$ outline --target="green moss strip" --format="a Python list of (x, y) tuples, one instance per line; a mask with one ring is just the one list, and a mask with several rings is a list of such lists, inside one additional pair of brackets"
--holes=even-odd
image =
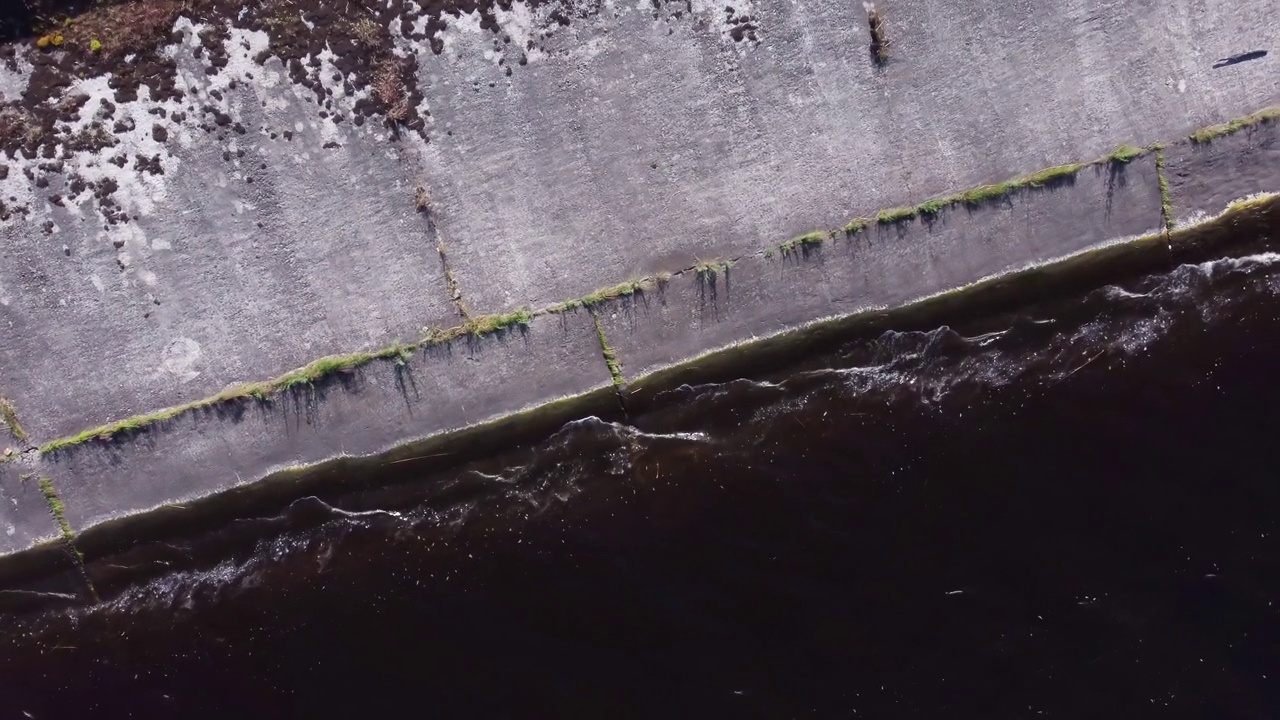
[(12, 436), (18, 441), (22, 443), (27, 443), (29, 439), (27, 434), (19, 422), (16, 411), (12, 403), (7, 399), (0, 397), (0, 418), (3, 422)]
[(528, 325), (533, 316), (527, 309), (522, 309), (507, 314), (475, 317), (454, 328), (426, 330), (422, 340), (412, 343), (396, 343), (380, 350), (324, 357), (272, 380), (244, 384), (231, 387), (211, 397), (145, 414), (135, 416), (83, 431), (74, 435), (56, 439), (39, 447), (40, 454), (48, 454), (93, 440), (107, 441), (117, 434), (138, 431), (186, 413), (227, 403), (251, 400), (269, 401), (278, 393), (303, 386), (311, 385), (337, 373), (353, 373), (362, 366), (378, 359), (389, 360), (398, 364), (405, 364), (417, 350), (446, 343), (467, 335), (481, 337)]
[(1162, 203), (1162, 216), (1166, 231), (1172, 231), (1175, 226), (1174, 214), (1169, 183), (1164, 171), (1165, 161), (1163, 150), (1156, 150), (1156, 167)]
[(597, 312), (592, 309), (591, 314), (602, 353), (611, 376), (614, 387), (620, 390), (626, 382), (616, 352), (607, 340)]
[(50, 512), (61, 531), (63, 538), (70, 544), (74, 539), (75, 535), (65, 515), (65, 506), (57, 494), (51, 479), (42, 475), (38, 480), (39, 487), (46, 500)]
[(961, 204), (975, 206), (1003, 198), (1017, 191), (1039, 188), (1057, 182), (1066, 181), (1088, 165), (1086, 164), (1070, 164), (1047, 168), (1031, 174), (1011, 179), (1001, 183), (979, 186), (963, 192), (927, 200), (915, 206), (894, 208), (883, 210), (875, 217), (879, 224), (889, 225), (922, 216), (935, 215), (947, 207)]
[(617, 285), (595, 291), (585, 296), (577, 303), (588, 308), (593, 307), (618, 298), (627, 297), (643, 292), (645, 285), (650, 279), (644, 278), (632, 279)]
[(66, 517), (65, 506), (58, 495), (51, 479), (41, 475), (38, 479), (39, 487), (46, 500), (50, 513), (58, 526), (65, 546), (72, 558), (90, 596), (95, 603), (99, 601), (99, 596), (86, 569), (83, 555), (75, 543), (76, 535)]
[(1141, 156), (1144, 152), (1144, 149), (1128, 144), (1122, 144), (1114, 150), (1111, 154), (1107, 156), (1108, 161), (1118, 164), (1126, 164)]
[(1280, 119), (1280, 105), (1265, 108), (1250, 115), (1234, 119), (1228, 122), (1204, 127), (1190, 135), (1190, 140), (1195, 143), (1202, 144), (1211, 142), (1216, 139), (1232, 134), (1259, 124)]

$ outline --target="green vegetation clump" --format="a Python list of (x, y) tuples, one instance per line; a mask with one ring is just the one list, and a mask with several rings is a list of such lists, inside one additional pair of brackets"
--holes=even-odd
[(1198, 144), (1203, 144), (1262, 123), (1273, 121), (1280, 118), (1280, 106), (1271, 106), (1247, 116), (1234, 119), (1226, 123), (1207, 126), (1190, 135), (1191, 141)]
[(865, 218), (855, 218), (845, 225), (844, 232), (848, 235), (853, 235), (863, 230), (869, 225), (871, 221)]
[(879, 224), (892, 224), (915, 217), (918, 213), (915, 207), (900, 207), (882, 210), (878, 213), (876, 219)]
[(1018, 180), (1012, 181), (1016, 187), (1030, 187), (1037, 188), (1073, 178), (1081, 170), (1086, 167), (1086, 163), (1072, 163), (1052, 167), (1041, 170)]
[(1126, 164), (1141, 156), (1144, 153), (1142, 149), (1129, 144), (1121, 144), (1107, 156), (1107, 160), (1113, 163)]
[(479, 337), (484, 335), (512, 329), (519, 327), (527, 327), (532, 319), (532, 315), (525, 307), (510, 313), (499, 315), (489, 315), (470, 319), (463, 326), (463, 333)]
[(581, 304), (587, 307), (593, 307), (607, 301), (630, 296), (643, 292), (646, 278), (635, 278), (611, 287), (600, 289), (589, 294), (581, 299)]
[(799, 250), (809, 249), (818, 247), (825, 241), (828, 236), (827, 232), (819, 231), (814, 231), (798, 236), (779, 245), (778, 250), (785, 256)]
[(702, 280), (713, 278), (721, 274), (727, 274), (728, 270), (732, 267), (734, 261), (704, 261), (698, 260), (694, 267), (695, 272), (698, 278)]

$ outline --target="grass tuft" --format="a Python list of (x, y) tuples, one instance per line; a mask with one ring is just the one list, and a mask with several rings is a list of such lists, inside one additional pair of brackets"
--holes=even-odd
[(844, 230), (845, 234), (850, 236), (859, 232), (866, 228), (872, 221), (865, 218), (855, 218), (845, 225)]
[(57, 494), (51, 479), (42, 475), (38, 480), (39, 487), (46, 500), (49, 510), (67, 543), (71, 543), (75, 535), (66, 517), (65, 506)]
[(901, 207), (882, 210), (877, 214), (876, 221), (880, 224), (892, 224), (915, 217), (918, 213), (915, 207)]
[(1189, 139), (1196, 144), (1204, 144), (1262, 123), (1270, 122), (1280, 118), (1280, 105), (1269, 107), (1244, 117), (1231, 120), (1226, 123), (1207, 126), (1191, 134)]
[(970, 189), (956, 196), (958, 202), (975, 206), (1004, 197), (1018, 187), (1016, 181), (1007, 181), (1003, 183), (984, 185)]
[(798, 236), (779, 245), (778, 249), (784, 257), (798, 250), (803, 251), (819, 247), (828, 237), (828, 233), (821, 231), (813, 231), (802, 235)]
[(532, 319), (532, 314), (527, 308), (522, 308), (510, 313), (476, 317), (469, 320), (462, 326), (463, 334), (469, 334), (477, 337), (522, 327), (527, 327)]
[(702, 261), (700, 260), (695, 263), (694, 269), (697, 277), (701, 280), (708, 280), (722, 274), (727, 274), (733, 264), (733, 261)]
[(1106, 158), (1109, 162), (1119, 164), (1126, 164), (1141, 156), (1144, 152), (1143, 149), (1130, 144), (1122, 144), (1110, 153)]
[(1087, 165), (1083, 163), (1074, 163), (1046, 168), (1019, 180), (1011, 181), (1019, 187), (1030, 187), (1037, 188), (1068, 180), (1080, 172)]
[(27, 434), (19, 422), (17, 416), (16, 410), (10, 401), (4, 398), (0, 398), (0, 418), (12, 436), (17, 440), (25, 444), (29, 439)]

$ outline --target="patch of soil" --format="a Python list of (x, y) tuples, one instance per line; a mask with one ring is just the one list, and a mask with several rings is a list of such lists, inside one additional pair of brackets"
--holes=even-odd
[[(21, 0), (18, 10), (0, 11), (0, 29), (21, 27), (23, 39), (0, 45), (0, 61), (16, 71), (21, 56), (34, 67), (22, 97), (0, 103), (0, 153), (11, 160), (18, 154), (53, 159), (58, 151), (100, 152), (117, 144), (111, 134), (133, 129), (133, 123), (113, 120), (118, 103), (135, 101), (144, 85), (153, 100), (185, 100), (183, 91), (176, 86), (177, 63), (162, 50), (182, 39), (172, 28), (181, 15), (205, 26), (193, 55), (205, 62), (207, 74), (216, 75), (229, 63), (225, 47), (230, 27), (262, 31), (269, 37), (267, 48), (254, 59), (261, 65), (273, 57), (282, 62), (291, 81), (313, 93), (318, 112), (339, 122), (346, 119), (333, 108), (332, 91), (321, 82), (318, 55), (326, 49), (335, 54), (333, 83), (341, 82), (344, 91), (368, 90), (367, 96), (354, 104), (351, 120), (358, 127), (371, 120), (427, 138), (416, 58), (396, 56), (391, 30), (440, 54), (444, 45), (434, 36), (463, 13), (478, 12), (482, 27), (493, 33), (495, 49), (510, 44), (511, 38), (502, 34), (495, 11), (512, 9), (512, 0), (384, 0), (378, 3), (355, 0)], [(71, 135), (62, 124), (77, 120), (88, 95), (65, 96), (78, 79), (109, 74), (115, 101), (103, 100), (90, 126)], [(598, 4), (575, 8), (566, 0), (526, 0), (529, 6), (556, 5), (541, 35), (544, 40), (557, 29), (598, 12)], [(247, 130), (218, 108), (206, 105), (192, 118), (210, 132), (220, 128), (242, 134)], [(732, 38), (754, 40), (757, 27), (751, 18), (728, 12)], [(656, 12), (669, 6), (675, 18), (692, 9), (689, 0), (651, 0)], [(143, 172), (163, 172), (158, 160), (138, 157), (134, 165)], [(525, 48), (510, 46), (512, 59), (525, 66), (525, 53), (538, 45), (531, 39)], [(157, 123), (151, 137), (165, 142), (168, 132)], [(122, 167), (129, 161), (122, 155), (109, 160)], [(123, 216), (102, 208), (112, 222)], [(187, 114), (174, 112), (173, 121), (182, 123)], [(505, 73), (511, 75), (513, 62), (506, 62)]]

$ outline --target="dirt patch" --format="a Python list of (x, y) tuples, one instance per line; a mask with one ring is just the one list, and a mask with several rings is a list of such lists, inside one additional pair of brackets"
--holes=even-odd
[[(530, 7), (554, 5), (543, 28), (523, 47), (516, 47), (498, 24), (497, 11), (512, 9), (512, 0), (382, 0), (379, 4), (362, 0), (88, 0), (25, 0), (24, 12), (0, 15), (0, 29), (25, 24), (24, 39), (0, 45), (0, 62), (17, 72), (25, 61), (33, 68), (21, 98), (5, 98), (0, 107), (0, 160), (18, 157), (60, 159), (72, 152), (107, 153), (116, 142), (112, 135), (134, 130), (133, 120), (116, 119), (117, 104), (135, 101), (144, 93), (152, 100), (191, 104), (170, 117), (175, 124), (190, 118), (207, 132), (244, 134), (249, 131), (221, 109), (186, 97), (178, 81), (178, 63), (169, 53), (184, 37), (173, 29), (180, 16), (202, 26), (198, 45), (179, 47), (178, 53), (191, 52), (211, 77), (220, 74), (228, 63), (226, 45), (231, 27), (262, 32), (268, 37), (267, 47), (253, 58), (260, 65), (276, 57), (292, 82), (311, 91), (321, 117), (361, 126), (368, 122), (384, 123), (396, 133), (412, 132), (429, 141), (416, 57), (396, 54), (395, 47), (401, 37), (441, 54), (444, 45), (436, 35), (462, 14), (478, 13), (481, 27), (493, 33), (494, 47), (511, 56), (504, 73), (526, 64), (525, 54), (577, 18), (591, 17), (600, 9), (592, 5), (575, 7), (564, 0), (526, 0)], [(114, 98), (102, 100), (89, 127), (73, 132), (67, 125), (80, 121), (88, 95), (66, 96), (80, 79), (106, 76)], [(757, 25), (752, 18), (729, 10), (725, 19), (735, 40), (756, 40)], [(675, 18), (691, 11), (687, 0), (651, 0), (655, 13), (664, 9)], [(334, 88), (363, 95), (346, 113), (334, 104)], [(163, 173), (158, 157), (134, 157), (134, 167), (149, 173)], [(321, 78), (321, 53), (333, 53), (333, 77)], [(157, 122), (150, 137), (163, 144), (171, 133)], [(106, 207), (103, 213), (108, 222), (128, 221), (124, 214)], [(106, 159), (122, 168), (130, 161), (123, 153)], [(0, 217), (24, 210), (0, 207)], [(152, 110), (163, 121), (164, 109)]]

